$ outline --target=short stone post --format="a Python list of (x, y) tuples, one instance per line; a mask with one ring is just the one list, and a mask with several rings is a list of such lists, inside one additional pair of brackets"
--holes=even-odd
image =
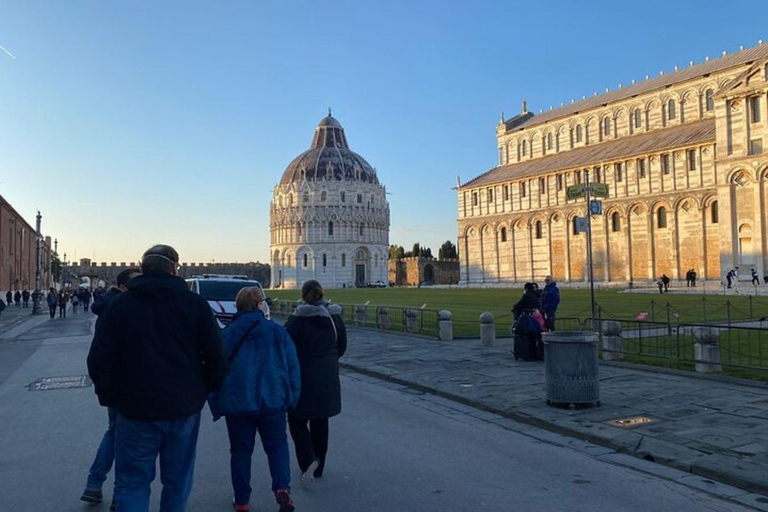
[(364, 305), (359, 305), (354, 307), (354, 320), (356, 324), (364, 324), (367, 319), (366, 311), (367, 307)]
[(448, 341), (449, 340), (453, 340), (453, 332), (452, 315), (450, 311), (446, 310), (442, 310), (438, 312), (439, 339)]
[(381, 329), (388, 329), (390, 324), (389, 308), (385, 307), (379, 307), (377, 311), (378, 317), (377, 327)]
[(288, 311), (288, 303), (284, 301), (280, 301), (279, 306), (279, 312), (280, 316), (286, 316)]
[(480, 320), (481, 324), (480, 329), (480, 335), (482, 346), (493, 346), (495, 342), (495, 327), (493, 314), (489, 312), (485, 312), (480, 315)]
[(602, 321), (602, 358), (605, 360), (618, 360), (623, 359), (623, 340), (620, 335), (622, 331), (621, 323), (617, 321)]
[(409, 308), (405, 310), (406, 328), (406, 332), (411, 333), (415, 333), (419, 331), (419, 327), (418, 316), (419, 312), (418, 310)]
[(719, 329), (710, 327), (695, 328), (693, 332), (694, 340), (694, 349), (695, 371), (702, 373), (720, 373), (722, 368), (721, 365), (720, 348), (718, 343), (719, 339)]
[(298, 303), (294, 302), (290, 304), (290, 314), (293, 314), (299, 305)]

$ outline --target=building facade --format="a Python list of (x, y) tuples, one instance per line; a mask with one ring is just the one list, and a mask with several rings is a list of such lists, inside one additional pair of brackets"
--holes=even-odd
[(458, 259), (438, 259), (419, 256), (392, 259), (388, 260), (389, 276), (389, 284), (396, 286), (417, 286), (421, 284), (432, 285), (451, 285), (459, 283), (459, 275), (460, 263)]
[(385, 187), (379, 183), (376, 171), (359, 155), (350, 150), (344, 130), (339, 122), (329, 114), (316, 127), (311, 147), (292, 161), (283, 174), (280, 183), (275, 187), (270, 208), (270, 247), (273, 288), (298, 289), (306, 280), (316, 279), (326, 288), (361, 286), (376, 282), (387, 282), (387, 263), (390, 216)]
[[(34, 291), (36, 286), (36, 270), (37, 244), (36, 229), (25, 220), (4, 198), (0, 195), (0, 291), (21, 291), (25, 290)], [(41, 289), (45, 290), (52, 285), (51, 260), (51, 237), (43, 237), (40, 242), (41, 275)]]
[(761, 45), (682, 69), (535, 115), (523, 107), (522, 113), (497, 125), (499, 165), (458, 187), (459, 246), (463, 284), (518, 282), (541, 279), (549, 273), (562, 282), (587, 280), (586, 234), (576, 229), (576, 218), (587, 216), (585, 199), (567, 200), (567, 187), (589, 181), (606, 185), (610, 194), (602, 203), (603, 214), (592, 216), (594, 279), (607, 282), (650, 281), (663, 274), (679, 280), (692, 268), (700, 279), (721, 280), (727, 270), (738, 265), (744, 276), (754, 267), (762, 277), (768, 268), (768, 156), (763, 152), (768, 140), (768, 44)]

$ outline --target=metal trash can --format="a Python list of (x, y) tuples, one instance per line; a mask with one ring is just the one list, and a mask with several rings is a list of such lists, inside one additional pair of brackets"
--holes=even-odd
[(542, 333), (542, 340), (544, 344), (546, 393), (546, 400), (548, 405), (591, 404), (600, 405), (599, 384), (598, 349), (597, 345), (598, 334), (593, 332), (579, 332), (558, 331)]

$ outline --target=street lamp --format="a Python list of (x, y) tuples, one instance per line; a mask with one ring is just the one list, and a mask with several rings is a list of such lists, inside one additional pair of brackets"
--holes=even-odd
[(41, 246), (40, 248), (42, 236), (41, 231), (41, 221), (42, 217), (39, 210), (36, 217), (36, 273), (35, 290), (32, 295), (33, 299), (33, 309), (32, 313), (33, 315), (42, 313), (41, 302), (42, 291), (40, 290), (41, 278), (41, 253), (40, 255)]

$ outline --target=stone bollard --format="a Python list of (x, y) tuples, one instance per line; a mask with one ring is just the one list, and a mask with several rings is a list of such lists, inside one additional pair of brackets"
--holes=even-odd
[(280, 316), (286, 316), (288, 311), (288, 303), (281, 301), (279, 304), (279, 312)]
[(292, 315), (295, 311), (299, 305), (300, 304), (295, 302), (290, 304), (290, 314)]
[(378, 317), (377, 327), (381, 329), (388, 329), (390, 324), (389, 309), (386, 307), (379, 307), (377, 311)]
[(623, 340), (620, 335), (622, 330), (621, 322), (616, 321), (604, 321), (602, 324), (602, 358), (605, 360), (618, 360), (623, 359)]
[(485, 346), (493, 346), (495, 342), (495, 327), (493, 314), (489, 312), (485, 312), (480, 315), (480, 320), (481, 324), (480, 329), (480, 333), (481, 343)]
[(440, 310), (438, 314), (439, 340), (453, 340), (453, 332), (452, 315), (450, 311), (446, 310)]
[(406, 332), (411, 333), (415, 333), (419, 331), (419, 326), (418, 317), (419, 311), (415, 309), (410, 309), (410, 308), (405, 311), (406, 328)]
[(354, 322), (357, 324), (362, 324), (366, 323), (367, 319), (366, 311), (367, 307), (363, 305), (358, 305), (360, 306), (355, 306), (354, 311)]
[(721, 360), (720, 354), (719, 339), (719, 329), (710, 327), (695, 328), (693, 332), (694, 340), (694, 347), (695, 371), (702, 373), (720, 373), (722, 368), (720, 364)]

